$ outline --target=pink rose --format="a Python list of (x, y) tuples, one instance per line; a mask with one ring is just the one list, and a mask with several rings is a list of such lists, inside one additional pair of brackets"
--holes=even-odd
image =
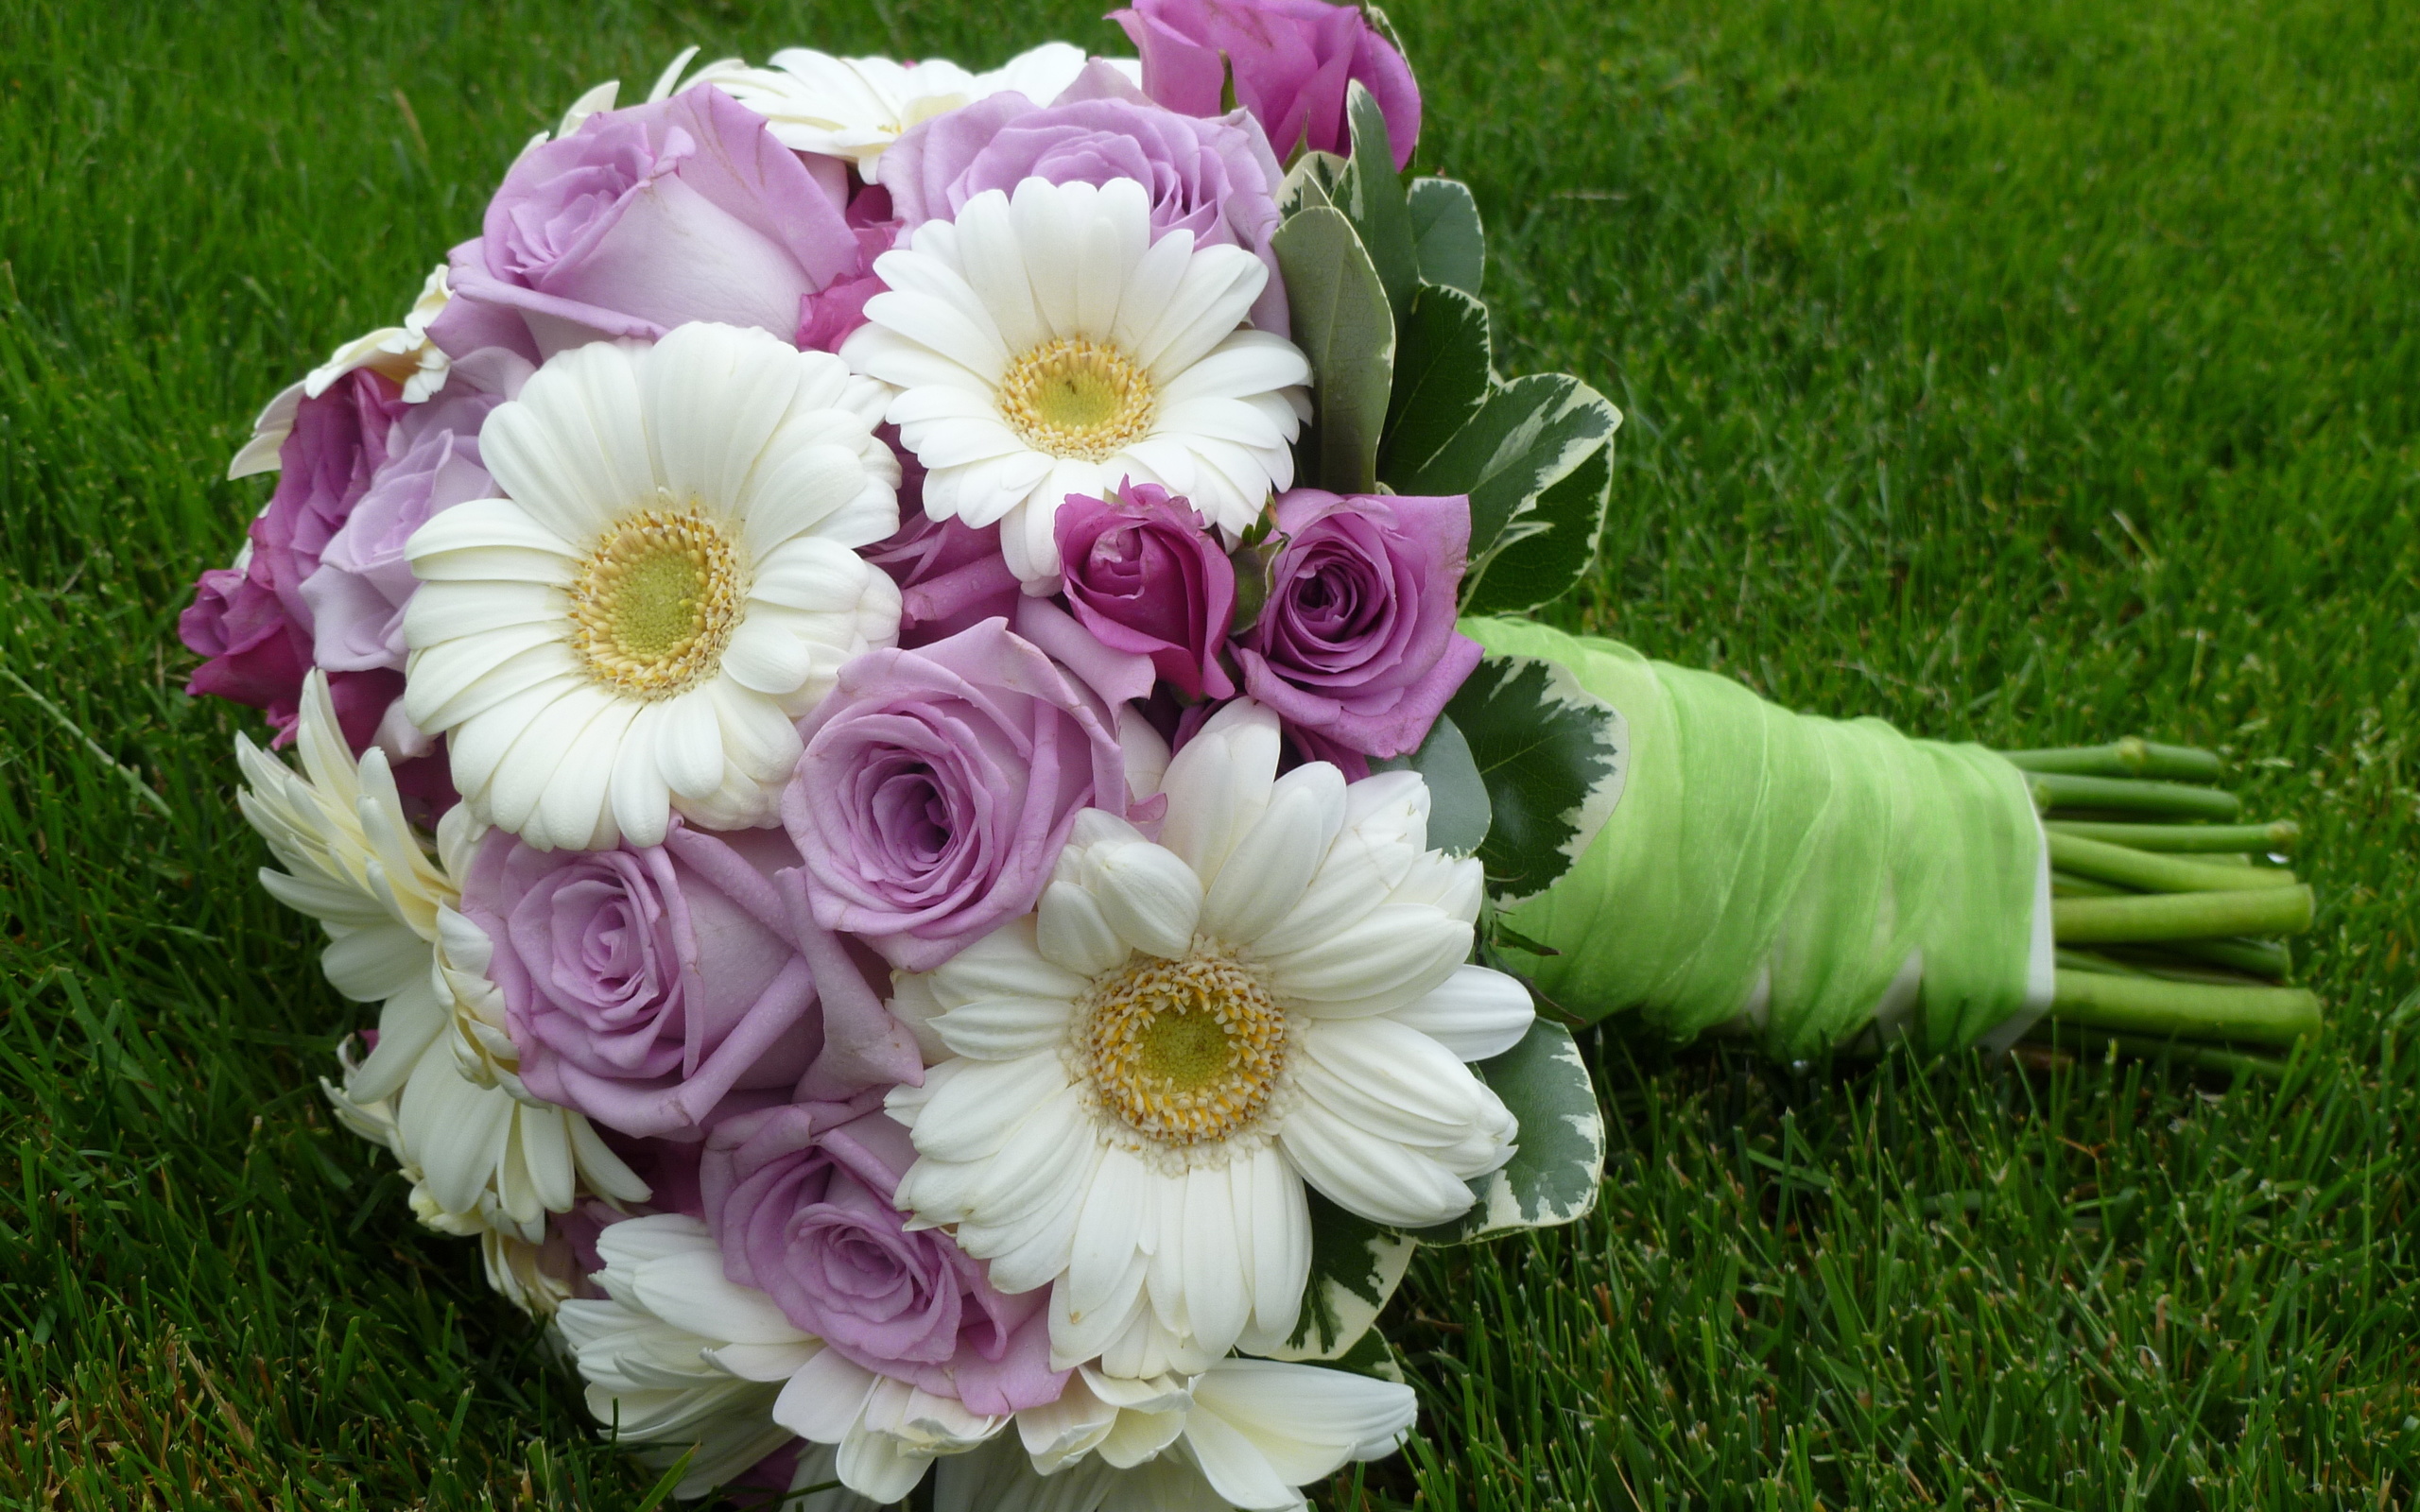
[(1357, 7), (1326, 4), (1324, 0), (1138, 0), (1131, 9), (1111, 13), (1137, 47), (1142, 62), (1145, 92), (1161, 104), (1192, 116), (1219, 115), (1231, 66), (1235, 99), (1260, 122), (1278, 155), (1290, 159), (1298, 146), (1342, 154), (1351, 150), (1346, 111), (1348, 82), (1358, 80), (1371, 90), (1384, 115), (1397, 170), (1409, 166), (1421, 126), (1421, 99), (1407, 61), (1368, 23)]

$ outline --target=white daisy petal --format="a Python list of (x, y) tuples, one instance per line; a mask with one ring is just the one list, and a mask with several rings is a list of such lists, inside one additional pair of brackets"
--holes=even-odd
[(1474, 965), (1462, 965), (1441, 986), (1389, 1015), (1393, 1021), (1429, 1036), (1463, 1061), (1481, 1061), (1505, 1053), (1526, 1037), (1535, 1019), (1534, 1005), (1529, 990), (1520, 981), (1505, 973)]

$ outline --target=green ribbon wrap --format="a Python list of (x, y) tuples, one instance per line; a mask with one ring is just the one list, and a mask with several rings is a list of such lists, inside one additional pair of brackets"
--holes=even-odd
[(1512, 903), (1504, 918), (1512, 930), (1561, 954), (1537, 958), (1530, 974), (1546, 996), (1591, 1022), (1626, 1009), (1679, 1040), (1715, 1030), (1756, 1037), (1770, 1055), (1789, 1061), (1907, 1033), (1930, 1052), (2015, 1040), (2049, 1004), (2052, 958), (2045, 843), (2029, 790), (2016, 767), (1985, 747), (1910, 739), (1877, 718), (1841, 721), (1785, 711), (1722, 676), (1652, 661), (1628, 646), (1522, 621), (1473, 618), (1461, 627), (1493, 655), (1539, 658), (1561, 667), (1626, 723), (1626, 769), (1612, 811), (1571, 868), (1540, 895)]

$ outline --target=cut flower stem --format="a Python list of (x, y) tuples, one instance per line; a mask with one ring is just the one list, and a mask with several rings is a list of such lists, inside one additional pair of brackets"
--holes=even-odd
[(2051, 1014), (2058, 1022), (2118, 1033), (2156, 1036), (2177, 1035), (2283, 1045), (2317, 1032), (2322, 1022), (2317, 996), (2301, 988), (2174, 981), (2095, 971), (2058, 970)]

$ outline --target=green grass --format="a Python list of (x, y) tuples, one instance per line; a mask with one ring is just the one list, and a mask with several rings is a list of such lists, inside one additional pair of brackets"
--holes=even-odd
[[(2262, 816), (2300, 817), (2325, 907), (2305, 954), (2334, 1021), (2279, 1086), (2192, 1077), (2143, 1063), (1767, 1068), (1727, 1053), (1601, 1046), (1614, 1152), (1599, 1213), (1539, 1242), (1424, 1257), (1393, 1316), (1426, 1410), (1408, 1455), (1327, 1497), (1356, 1508), (2409, 1505), (2420, 1485), (2420, 1238), (2405, 1138), (2420, 1120), (2419, 1017), (2392, 1011), (2414, 982), (2420, 533), (2420, 17), (2390, 0), (1649, 0), (1399, 5), (1430, 106), (1423, 162), (1472, 182), (1494, 229), (1489, 285), (1512, 369), (1578, 371), (1628, 410), (1606, 571), (1571, 617), (1671, 659), (1724, 668), (1789, 704), (2015, 747), (2144, 732), (2226, 751)], [(1048, 31), (1108, 45), (1086, 7), (958, 4), (209, 6), (9, 0), (0, 35), (0, 1504), (48, 1507), (634, 1507), (646, 1482), (590, 1439), (570, 1383), (479, 1281), (470, 1247), (417, 1231), (381, 1159), (334, 1126), (313, 1085), (350, 1014), (317, 977), (311, 932), (250, 883), (262, 852), (228, 801), (234, 711), (185, 701), (171, 622), (195, 572), (224, 560), (263, 488), (218, 481), (253, 407), (338, 339), (396, 316), (527, 135), (598, 77), (645, 83), (681, 43), (759, 54), (786, 43), (987, 60)]]

